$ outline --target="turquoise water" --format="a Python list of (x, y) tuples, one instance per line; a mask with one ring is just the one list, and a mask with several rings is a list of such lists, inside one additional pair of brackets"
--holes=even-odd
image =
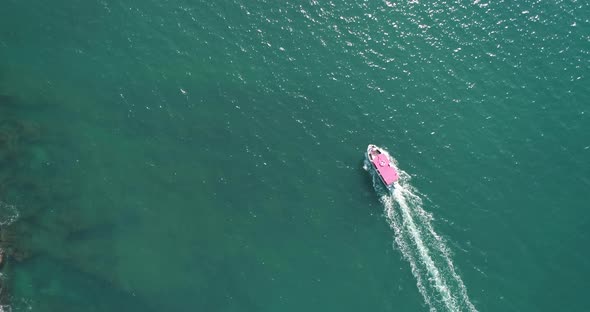
[[(221, 1), (6, 1), (0, 11), (0, 222), (5, 253), (2, 296), (17, 311), (586, 311), (590, 306), (585, 297), (590, 273), (588, 245), (590, 169), (589, 4), (578, 1), (434, 1), (339, 1), (321, 2)], [(363, 168), (363, 154), (368, 142), (387, 148), (405, 174), (401, 188), (387, 194)]]

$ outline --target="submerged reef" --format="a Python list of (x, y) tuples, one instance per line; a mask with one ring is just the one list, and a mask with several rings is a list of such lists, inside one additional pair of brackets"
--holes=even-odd
[[(29, 175), (22, 174), (30, 163), (31, 158), (29, 154), (31, 146), (40, 140), (41, 136), (40, 128), (38, 124), (30, 120), (19, 119), (15, 113), (18, 107), (18, 100), (11, 96), (0, 94), (0, 270), (4, 270), (7, 266), (8, 259), (24, 260), (30, 256), (30, 252), (20, 247), (18, 243), (18, 238), (11, 232), (11, 226), (18, 218), (19, 212), (15, 206), (9, 202), (16, 199), (18, 191), (23, 188), (32, 189), (36, 188), (36, 181)], [(8, 305), (10, 291), (6, 284), (3, 271), (0, 281), (0, 311), (4, 311)]]
[(31, 217), (37, 214), (49, 201), (51, 192), (44, 186), (49, 176), (43, 167), (43, 163), (47, 161), (46, 148), (47, 142), (40, 124), (29, 116), (35, 116), (30, 112), (36, 108), (25, 104), (15, 97), (0, 93), (0, 271), (0, 311), (10, 310), (11, 289), (10, 284), (10, 273), (13, 263), (25, 262), (31, 259), (35, 253), (30, 240), (35, 222)]
[[(122, 283), (113, 269), (116, 265), (117, 258), (107, 252), (112, 248), (112, 233), (121, 214), (113, 209), (99, 209), (99, 207), (112, 207), (117, 205), (109, 197), (89, 198), (88, 193), (95, 193), (95, 189), (87, 190), (84, 170), (76, 169), (77, 159), (87, 155), (68, 127), (60, 122), (59, 118), (71, 111), (54, 99), (36, 103), (9, 95), (0, 87), (0, 311), (10, 310), (9, 306), (16, 308), (23, 300), (32, 301), (32, 308), (38, 311), (78, 311), (87, 309), (87, 305), (55, 291), (57, 283), (65, 284), (73, 283), (83, 288), (96, 288), (127, 306), (142, 307), (144, 311), (150, 310), (139, 296), (129, 295), (129, 287)], [(95, 311), (110, 310), (107, 301), (93, 303)], [(134, 216), (128, 216), (130, 223)]]

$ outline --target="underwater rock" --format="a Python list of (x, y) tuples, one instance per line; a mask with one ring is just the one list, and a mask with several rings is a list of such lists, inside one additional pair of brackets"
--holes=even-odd
[(0, 106), (3, 106), (16, 105), (16, 100), (14, 97), (7, 95), (0, 94)]
[(0, 121), (0, 162), (11, 161), (18, 159), (18, 155), (19, 151), (18, 146), (18, 135), (14, 128), (7, 124)]
[(20, 140), (27, 142), (34, 142), (38, 141), (41, 137), (41, 129), (39, 124), (33, 121), (27, 120), (16, 120), (14, 126), (18, 135)]
[[(35, 122), (17, 118), (15, 114), (19, 103), (15, 97), (0, 94), (0, 199), (12, 201), (16, 198), (27, 198), (37, 191), (37, 176), (26, 173), (31, 171), (31, 160), (44, 161), (45, 156), (43, 152), (31, 150), (32, 144), (41, 140), (41, 127)], [(32, 257), (33, 253), (26, 243), (27, 237), (21, 237), (13, 231), (19, 228), (13, 226), (19, 216), (19, 212), (15, 206), (0, 201), (0, 270), (6, 269), (8, 260), (25, 261)], [(9, 303), (10, 293), (5, 280), (0, 278), (0, 311), (11, 311)]]

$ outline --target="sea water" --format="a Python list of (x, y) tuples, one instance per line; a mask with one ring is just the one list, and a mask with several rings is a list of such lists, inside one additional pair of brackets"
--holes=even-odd
[[(589, 3), (582, 1), (282, 1), (73, 1), (6, 0), (0, 6), (0, 221), (3, 248), (2, 299), (19, 311), (587, 311), (589, 219), (587, 191), (590, 187), (589, 52)], [(406, 185), (387, 195), (373, 189), (373, 178), (363, 168), (363, 154), (369, 142), (387, 148), (408, 177)]]

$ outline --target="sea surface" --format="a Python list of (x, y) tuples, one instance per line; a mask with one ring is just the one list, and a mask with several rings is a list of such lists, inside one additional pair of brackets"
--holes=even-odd
[[(0, 235), (3, 252), (1, 300), (14, 311), (296, 311), (590, 311), (590, 76), (590, 5), (588, 1), (388, 0), (279, 1), (259, 0), (93, 0), (81, 1), (3, 0), (0, 4)], [(403, 175), (394, 191), (382, 187), (363, 161), (369, 142), (387, 149)]]

